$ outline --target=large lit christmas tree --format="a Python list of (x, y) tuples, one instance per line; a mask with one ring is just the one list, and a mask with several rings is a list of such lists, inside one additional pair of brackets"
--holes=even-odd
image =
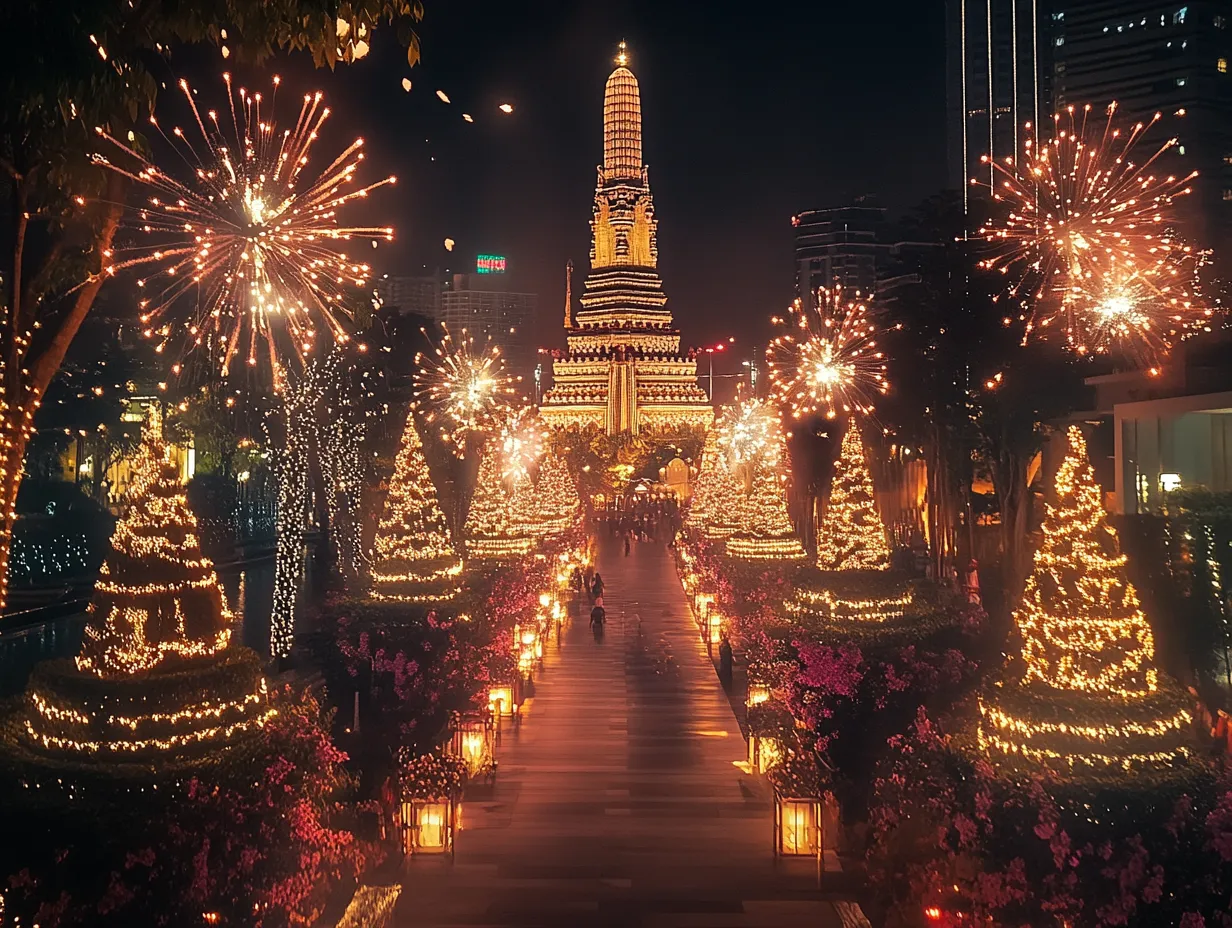
[(1188, 728), (1192, 721), (1183, 693), (1155, 669), (1153, 636), (1135, 591), (1126, 574), (1126, 556), (1120, 552), (1116, 532), (1108, 523), (1080, 428), (1069, 427), (1067, 454), (1055, 477), (1055, 500), (1048, 500), (1042, 538), (1015, 620), (1022, 638), (1021, 675), (1017, 683), (1000, 688), (994, 698), (982, 702), (978, 744), (993, 757), (1007, 763), (1029, 762), (1064, 769), (1122, 769), (1170, 763), (1187, 754)]
[(717, 428), (708, 432), (702, 454), (699, 472), (685, 522), (687, 527), (699, 530), (711, 537), (725, 537), (736, 529), (739, 509), (744, 495), (744, 487), (731, 470), (719, 442)]
[(501, 450), (497, 442), (491, 440), (485, 447), (481, 460), (475, 490), (464, 527), (466, 555), (470, 559), (499, 559), (516, 557), (527, 553), (534, 547), (534, 539), (515, 523), (511, 517), (524, 508), (525, 503), (515, 500), (515, 493), (506, 490), (501, 459)]
[(577, 523), (582, 508), (577, 488), (564, 458), (550, 449), (544, 456), (533, 489), (529, 494), (532, 502), (529, 517), (532, 533), (538, 536), (556, 534), (569, 530)]
[(188, 507), (176, 464), (156, 422), (149, 427), (136, 461), (127, 512), (114, 529), (111, 551), (100, 572), (80, 655), (73, 661), (50, 661), (36, 668), (29, 685), (26, 730), (32, 745), (43, 751), (115, 761), (208, 748), (245, 729), (263, 724), (270, 711), (264, 706), (264, 683), (255, 653), (230, 644), (229, 615), (213, 564), (201, 553), (195, 517)]
[(438, 603), (450, 600), (459, 592), (457, 580), (463, 565), (453, 546), (447, 522), (440, 507), (412, 410), (408, 416), (375, 541), (375, 562), (372, 572), (372, 595), (377, 600), (419, 603)]
[(836, 461), (829, 500), (818, 534), (818, 566), (823, 570), (886, 570), (889, 565), (889, 552), (884, 525), (876, 507), (873, 484), (866, 462), (861, 433), (853, 417), (844, 435), (839, 457)]
[(750, 470), (749, 490), (740, 500), (737, 515), (738, 528), (726, 541), (726, 552), (732, 557), (748, 560), (799, 560), (807, 555), (796, 534), (788, 511), (786, 494), (788, 457), (785, 438), (780, 430), (772, 437), (767, 449), (756, 458), (740, 466)]

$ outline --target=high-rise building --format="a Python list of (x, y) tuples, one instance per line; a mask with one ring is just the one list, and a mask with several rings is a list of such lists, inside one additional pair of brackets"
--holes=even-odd
[(509, 279), (501, 274), (481, 273), (453, 274), (439, 294), (437, 319), (456, 335), (463, 329), (481, 341), (486, 337), (499, 347), (511, 370), (525, 379), (529, 377), (536, 360), (536, 347), (534, 341), (534, 326), (537, 307), (537, 294), (507, 290)]
[(990, 179), (992, 169), (980, 159), (990, 154), (999, 159), (1020, 152), (1024, 125), (1051, 118), (1050, 57), (1051, 45), (1049, 0), (946, 0), (947, 92), (947, 137), (949, 185), (964, 190), (964, 204), (969, 203), (969, 181), (973, 178)]
[(640, 91), (622, 42), (616, 66), (606, 83), (604, 102), (604, 157), (598, 173), (591, 224), (590, 270), (575, 320), (567, 320), (568, 353), (553, 360), (553, 388), (544, 396), (541, 411), (545, 420), (553, 426), (594, 425), (613, 435), (686, 425), (708, 425), (714, 413), (697, 381), (696, 359), (680, 354), (680, 341), (657, 268), (657, 226), (647, 169), (642, 160), (642, 129)]
[(1232, 72), (1232, 0), (1198, 2), (1147, 0), (1054, 0), (1053, 25), (1054, 77), (1057, 107), (1092, 105), (1092, 114), (1102, 119), (1109, 103), (1116, 102), (1118, 117), (1128, 124), (1138, 119), (1148, 121), (1158, 112), (1164, 117), (1141, 145), (1143, 156), (1174, 135), (1179, 141), (1160, 170), (1180, 175), (1198, 170), (1192, 193), (1175, 201), (1183, 222), (1182, 235), (1200, 247), (1213, 248), (1218, 263), (1232, 244)]
[(888, 279), (902, 273), (905, 259), (911, 252), (938, 247), (936, 243), (906, 241), (888, 220), (886, 208), (876, 206), (872, 197), (860, 197), (848, 206), (803, 211), (794, 217), (797, 293), (805, 309), (815, 308), (817, 288), (840, 286), (845, 290), (858, 290), (865, 295), (883, 291)]
[(435, 320), (439, 313), (439, 300), (442, 289), (442, 280), (437, 276), (415, 276), (387, 275), (376, 281), (376, 290), (384, 306), (394, 308), (401, 315), (416, 314)]

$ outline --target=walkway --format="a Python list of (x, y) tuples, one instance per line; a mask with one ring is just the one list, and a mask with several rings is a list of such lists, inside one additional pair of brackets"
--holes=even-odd
[(734, 765), (745, 757), (745, 743), (691, 619), (668, 552), (659, 544), (636, 545), (628, 559), (612, 543), (601, 548), (599, 568), (606, 582), (607, 636), (596, 644), (581, 616), (565, 631), (563, 647), (550, 649), (520, 730), (504, 732), (497, 787), (489, 796), (467, 795), (455, 863), (422, 857), (410, 863), (392, 925), (398, 928), (417, 926), (577, 926), (581, 928), (824, 928), (859, 925), (851, 906), (826, 902), (816, 888), (815, 863), (803, 860), (775, 861), (771, 853), (772, 807), (764, 785)]

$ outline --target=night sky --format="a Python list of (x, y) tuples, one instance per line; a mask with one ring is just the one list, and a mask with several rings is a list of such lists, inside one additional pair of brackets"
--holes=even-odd
[[(601, 99), (617, 41), (627, 39), (643, 99), (644, 147), (659, 220), (660, 269), (686, 346), (736, 334), (744, 352), (793, 294), (790, 216), (803, 209), (840, 204), (858, 194), (873, 194), (898, 213), (944, 185), (943, 5), (938, 1), (738, 3), (722, 0), (644, 0), (608, 3), (543, 0), (529, 4), (425, 0), (422, 62), (412, 70), (388, 29), (366, 59), (332, 75), (280, 61), (285, 87), (322, 87), (337, 110), (336, 129), (365, 135), (372, 176), (397, 173), (399, 186), (372, 205), (372, 219), (398, 228), (398, 242), (371, 255), (380, 272), (412, 274), (434, 267), (465, 270), (478, 251), (509, 255), (515, 288), (539, 292), (545, 344), (564, 344), (559, 328), (566, 258), (575, 261), (575, 294), (586, 269), (595, 166), (602, 158)], [(516, 107), (508, 117), (497, 109), (506, 100)], [(458, 242), (452, 255), (442, 245), (447, 236)], [(435, 95), (439, 88), (453, 100), (447, 107)], [(414, 82), (409, 94), (400, 85), (405, 76)]]

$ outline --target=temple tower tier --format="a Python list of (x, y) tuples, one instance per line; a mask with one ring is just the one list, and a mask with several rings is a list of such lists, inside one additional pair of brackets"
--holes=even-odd
[(611, 434), (682, 425), (708, 426), (714, 417), (709, 398), (697, 383), (696, 359), (680, 354), (680, 341), (657, 268), (657, 225), (646, 165), (642, 161), (641, 89), (629, 67), (625, 45), (621, 43), (616, 66), (607, 80), (604, 99), (604, 157), (598, 173), (591, 223), (590, 268), (573, 326), (568, 329), (568, 352), (553, 361), (553, 388), (545, 395), (541, 409), (545, 421), (551, 426), (594, 425)]

